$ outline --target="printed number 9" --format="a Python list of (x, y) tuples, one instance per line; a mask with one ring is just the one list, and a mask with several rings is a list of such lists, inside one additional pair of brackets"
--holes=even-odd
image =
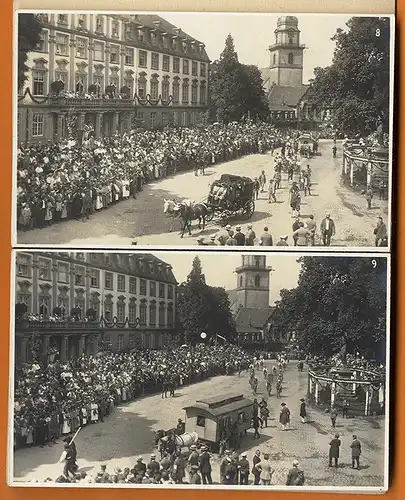
[(372, 260), (372, 265), (374, 270), (377, 266), (377, 261), (376, 260)]
[(381, 33), (380, 29), (378, 29), (380, 28), (376, 29), (376, 34), (375, 32), (376, 37), (380, 37)]

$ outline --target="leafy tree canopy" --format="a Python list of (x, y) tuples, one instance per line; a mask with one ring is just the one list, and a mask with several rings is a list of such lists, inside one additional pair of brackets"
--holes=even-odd
[(278, 313), (275, 317), (275, 327), (287, 333), (294, 333), (299, 347), (305, 353), (331, 357), (345, 348), (347, 353), (354, 354), (358, 351), (368, 358), (375, 358), (382, 362), (385, 358), (387, 277), (386, 259), (380, 258), (327, 257), (304, 257), (300, 259), (302, 266), (297, 287), (292, 290), (282, 290), (281, 299), (277, 305)]
[(336, 42), (332, 64), (325, 68), (315, 68), (314, 77), (310, 84), (309, 95), (317, 110), (332, 109), (332, 119), (334, 127), (338, 130), (351, 134), (366, 134), (375, 131), (380, 124), (384, 131), (388, 131), (389, 123), (390, 41), (390, 22), (389, 18), (367, 17), (353, 17), (347, 23), (347, 30), (338, 29), (332, 40)]
[(18, 15), (18, 90), (21, 90), (27, 78), (26, 74), (29, 68), (26, 64), (28, 58), (27, 54), (35, 49), (40, 41), (40, 37), (41, 29), (40, 24), (34, 14), (28, 14), (22, 13)]

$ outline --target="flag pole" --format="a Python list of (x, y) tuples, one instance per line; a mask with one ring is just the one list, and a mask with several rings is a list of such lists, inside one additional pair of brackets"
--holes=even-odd
[[(80, 426), (72, 438), (69, 443), (69, 447), (72, 444), (77, 436), (81, 429), (81, 428)], [(63, 451), (61, 455), (58, 463), (61, 462), (62, 458), (64, 452)]]

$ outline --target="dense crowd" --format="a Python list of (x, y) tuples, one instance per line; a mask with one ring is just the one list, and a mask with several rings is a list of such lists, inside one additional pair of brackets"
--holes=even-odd
[(62, 364), (55, 355), (53, 361), (46, 366), (36, 362), (26, 364), (17, 370), (15, 381), (15, 399), (14, 434), (16, 447), (44, 444), (74, 432), (80, 427), (103, 420), (105, 416), (112, 412), (115, 405), (133, 400), (144, 394), (177, 387), (222, 374), (231, 374), (240, 369), (247, 369), (252, 357), (236, 346), (213, 346), (199, 345), (195, 347), (169, 348), (157, 351), (145, 350), (122, 354), (102, 353), (97, 357), (84, 356)]
[(89, 128), (81, 140), (66, 139), (57, 143), (35, 144), (27, 146), (20, 146), (17, 152), (17, 216), (19, 229), (24, 230), (45, 226), (68, 219), (87, 219), (91, 213), (107, 208), (120, 201), (136, 195), (143, 185), (153, 180), (168, 176), (180, 170), (191, 169), (197, 171), (215, 163), (226, 161), (248, 154), (264, 152), (277, 146), (286, 132), (277, 131), (269, 124), (248, 122), (232, 123), (227, 125), (215, 124), (202, 128), (168, 128), (162, 131), (151, 130), (139, 131), (95, 139), (94, 134)]

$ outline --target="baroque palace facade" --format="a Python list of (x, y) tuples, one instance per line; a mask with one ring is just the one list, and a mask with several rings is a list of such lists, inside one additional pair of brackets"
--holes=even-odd
[(113, 351), (129, 350), (140, 345), (147, 348), (159, 348), (169, 343), (175, 330), (177, 283), (170, 265), (150, 254), (138, 253), (115, 253), (43, 252), (19, 251), (16, 255), (15, 299), (16, 303), (16, 364), (24, 362), (31, 357), (33, 336), (41, 343), (43, 355), (47, 355), (52, 348), (59, 353), (62, 361), (79, 356), (84, 353), (96, 355), (102, 345), (108, 344)]
[(171, 123), (178, 126), (189, 126), (199, 122), (207, 109), (207, 93), (210, 62), (203, 43), (196, 40), (157, 15), (53, 14), (36, 14), (41, 24), (41, 40), (35, 51), (29, 53), (27, 65), (29, 69), (24, 87), (19, 91), (17, 130), (18, 141), (22, 143), (52, 141), (66, 137), (68, 127), (73, 114), (80, 132), (87, 125), (91, 125), (97, 137), (131, 130), (135, 124), (142, 123), (145, 128), (159, 128)]

